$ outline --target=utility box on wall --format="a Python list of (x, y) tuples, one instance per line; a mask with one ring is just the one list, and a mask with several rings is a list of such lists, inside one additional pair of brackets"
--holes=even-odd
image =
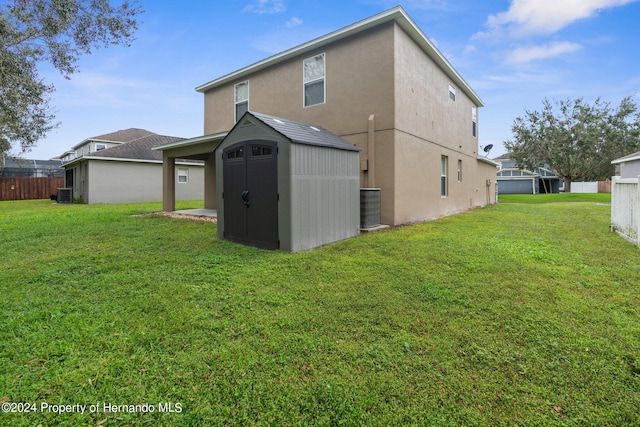
[(216, 149), (216, 175), (218, 214), (218, 237), (267, 249), (282, 249), (294, 252), (310, 249), (358, 235), (360, 230), (359, 149), (323, 128), (248, 111), (238, 122)]

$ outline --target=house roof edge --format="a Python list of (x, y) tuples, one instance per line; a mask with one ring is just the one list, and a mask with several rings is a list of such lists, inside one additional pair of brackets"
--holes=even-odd
[(202, 93), (233, 80), (238, 79), (309, 51), (313, 50), (330, 43), (335, 42), (387, 22), (394, 21), (441, 67), (452, 81), (464, 91), (479, 108), (485, 105), (481, 99), (432, 42), (409, 16), (401, 6), (397, 6), (307, 42), (274, 55), (196, 87), (195, 90)]
[(191, 138), (180, 141), (162, 145), (157, 146), (150, 148), (153, 150), (157, 150), (162, 151), (170, 149), (177, 148), (185, 147), (207, 142), (211, 142), (224, 139), (229, 132), (220, 132), (218, 133), (210, 134)]

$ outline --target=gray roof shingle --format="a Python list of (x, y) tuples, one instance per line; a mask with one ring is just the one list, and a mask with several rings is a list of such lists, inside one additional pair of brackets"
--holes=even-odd
[(88, 156), (93, 157), (118, 158), (124, 159), (151, 160), (162, 161), (163, 157), (161, 151), (155, 151), (151, 149), (152, 147), (180, 141), (186, 138), (157, 135), (148, 131), (148, 135), (139, 137), (129, 142), (92, 153)]
[(157, 135), (154, 133), (143, 129), (135, 128), (128, 128), (130, 129), (121, 130), (114, 132), (89, 138), (87, 140), (96, 140), (118, 142), (126, 143), (134, 141), (138, 139), (154, 135)]
[(246, 113), (254, 117), (284, 136), (296, 143), (319, 146), (351, 151), (360, 151), (359, 148), (327, 130), (318, 126), (314, 126), (304, 123), (282, 118), (272, 116), (251, 111)]

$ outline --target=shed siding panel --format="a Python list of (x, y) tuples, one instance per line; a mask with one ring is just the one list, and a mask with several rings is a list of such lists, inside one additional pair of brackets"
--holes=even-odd
[(305, 250), (354, 236), (359, 233), (359, 153), (297, 144), (292, 144), (290, 157), (292, 189), (292, 251)]

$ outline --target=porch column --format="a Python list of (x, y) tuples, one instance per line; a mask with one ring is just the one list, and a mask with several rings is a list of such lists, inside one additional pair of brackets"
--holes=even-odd
[(217, 201), (216, 180), (215, 157), (215, 153), (210, 153), (205, 160), (204, 171), (204, 209), (217, 209)]
[(163, 210), (168, 212), (175, 211), (175, 158), (166, 156), (166, 151), (163, 155)]

